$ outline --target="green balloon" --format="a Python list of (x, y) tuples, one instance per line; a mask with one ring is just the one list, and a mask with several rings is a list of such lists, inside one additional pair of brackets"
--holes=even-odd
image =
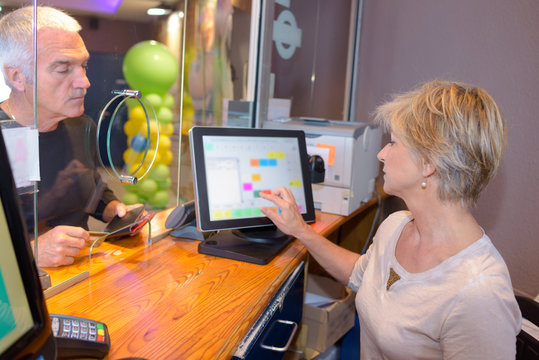
[(143, 181), (138, 184), (137, 185), (138, 189), (138, 193), (143, 196), (149, 197), (150, 196), (157, 191), (158, 187), (158, 186), (155, 180), (149, 179), (144, 179), (144, 181)]
[(158, 120), (160, 124), (168, 124), (172, 122), (173, 118), (173, 112), (168, 108), (163, 106), (159, 108), (157, 115)]
[(146, 95), (145, 96), (146, 100), (148, 100), (156, 112), (158, 111), (158, 110), (162, 105), (163, 101), (161, 96), (155, 93), (151, 93)]
[(161, 190), (168, 190), (171, 186), (171, 181), (170, 177), (169, 177), (162, 181), (158, 181), (157, 183), (160, 191)]
[(174, 104), (174, 98), (172, 94), (168, 93), (165, 93), (163, 97), (163, 102), (162, 106), (164, 106), (168, 108), (172, 108)]
[(140, 104), (137, 99), (132, 98), (128, 98), (125, 103), (128, 108), (130, 110), (137, 106), (140, 106)]
[(140, 202), (139, 198), (137, 194), (130, 192), (126, 192), (128, 193), (125, 193), (122, 199), (122, 202), (127, 205), (131, 205), (136, 204)]
[(166, 180), (170, 175), (170, 170), (168, 166), (163, 164), (158, 164), (152, 168), (150, 175), (150, 177), (158, 182)]
[(163, 95), (172, 87), (178, 76), (178, 64), (174, 56), (165, 45), (153, 40), (141, 42), (130, 48), (126, 54), (123, 61), (123, 72), (125, 79), (131, 88), (142, 91), (143, 95), (154, 93)]
[(137, 190), (137, 186), (134, 184), (123, 183), (123, 188), (128, 192), (130, 192), (135, 193)]
[(151, 206), (155, 208), (164, 208), (167, 204), (169, 200), (169, 196), (167, 191), (157, 191), (148, 201)]

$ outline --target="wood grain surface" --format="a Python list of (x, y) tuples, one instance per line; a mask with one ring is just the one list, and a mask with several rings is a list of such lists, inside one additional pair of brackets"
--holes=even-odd
[[(306, 248), (296, 239), (267, 265), (258, 265), (200, 254), (197, 250), (198, 241), (169, 237), (163, 225), (171, 209), (156, 215), (152, 221), (152, 235), (157, 241), (151, 245), (147, 244), (147, 229), (135, 236), (110, 243), (104, 243), (92, 253), (92, 272), (88, 278), (49, 298), (47, 302), (49, 312), (80, 316), (104, 322), (108, 327), (111, 338), (111, 350), (108, 358), (113, 359), (134, 356), (150, 359), (227, 359), (232, 356), (237, 346), (268, 304), (272, 297), (296, 266), (307, 257)], [(73, 265), (59, 268), (47, 268), (54, 286), (88, 269), (88, 254), (82, 254)], [(317, 212), (317, 220), (313, 228), (323, 234), (329, 234), (344, 222), (342, 216)]]
[[(292, 271), (307, 258), (306, 248), (296, 239), (267, 265), (257, 265), (198, 253), (198, 241), (170, 237), (164, 223), (172, 209), (168, 209), (155, 215), (151, 223), (152, 244), (148, 244), (148, 225), (136, 236), (103, 243), (92, 251), (90, 276), (47, 299), (48, 312), (84, 317), (104, 322), (108, 327), (111, 339), (111, 350), (107, 359), (118, 359), (126, 357), (139, 357), (147, 359), (229, 359), (234, 353), (238, 345)], [(90, 269), (86, 248), (71, 266), (44, 269), (50, 274), (53, 287)], [(373, 205), (373, 201), (365, 204), (348, 217), (318, 212), (313, 228), (323, 235), (328, 236), (356, 214)]]
[[(92, 256), (92, 271), (90, 277), (52, 297), (47, 300), (49, 312), (80, 316), (101, 321), (107, 324), (112, 344), (109, 359), (135, 356), (151, 359), (211, 359), (230, 358), (237, 346), (267, 305), (274, 294), (297, 265), (306, 258), (306, 250), (298, 240), (291, 243), (283, 252), (267, 265), (257, 265), (200, 254), (197, 250), (198, 241), (167, 237), (151, 245), (146, 244), (145, 233), (134, 237), (110, 243), (103, 243)], [(71, 266), (46, 270), (50, 273), (54, 285), (89, 268), (87, 256), (82, 256)], [(341, 216), (317, 213), (317, 221), (312, 227), (324, 234), (341, 221)], [(163, 226), (169, 211), (157, 215), (152, 222), (152, 234), (167, 233)]]

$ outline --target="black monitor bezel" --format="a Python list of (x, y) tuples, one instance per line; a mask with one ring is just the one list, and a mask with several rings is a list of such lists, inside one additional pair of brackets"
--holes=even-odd
[(315, 211), (312, 193), (309, 165), (304, 132), (300, 130), (292, 130), (245, 128), (215, 127), (196, 126), (190, 129), (189, 133), (193, 179), (193, 184), (195, 195), (195, 204), (197, 228), (201, 231), (210, 231), (270, 226), (274, 225), (268, 217), (213, 221), (210, 220), (208, 204), (208, 193), (206, 177), (203, 141), (203, 136), (234, 136), (257, 137), (286, 137), (298, 139), (299, 155), (301, 163), (303, 180), (303, 186), (306, 203), (306, 213), (301, 215), (307, 223), (311, 223), (315, 221)]
[[(34, 324), (31, 328), (0, 355), (0, 359), (22, 358), (29, 355), (40, 353), (40, 349), (53, 344), (51, 324), (36, 266), (30, 245), (28, 232), (23, 217), (15, 186), (2, 132), (0, 130), (0, 163), (2, 167), (0, 174), (0, 195), (18, 265), (25, 290)], [(48, 350), (55, 351), (49, 348)]]

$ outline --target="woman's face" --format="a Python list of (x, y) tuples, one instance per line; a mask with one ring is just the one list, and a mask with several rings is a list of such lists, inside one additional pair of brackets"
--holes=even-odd
[(423, 180), (422, 169), (416, 158), (412, 156), (408, 148), (394, 132), (391, 132), (391, 140), (377, 155), (378, 159), (383, 163), (384, 183), (384, 191), (389, 194), (401, 197), (411, 190), (415, 190), (419, 189)]

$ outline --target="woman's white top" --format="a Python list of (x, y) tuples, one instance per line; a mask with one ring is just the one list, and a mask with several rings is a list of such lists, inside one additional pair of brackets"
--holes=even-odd
[(521, 327), (521, 314), (514, 295), (507, 267), (501, 256), (486, 235), (456, 254), (433, 268), (421, 273), (408, 273), (398, 262), (395, 256), (395, 248), (402, 230), (413, 217), (409, 211), (401, 211), (391, 215), (381, 224), (367, 253), (359, 258), (350, 277), (348, 287), (357, 292), (355, 303), (360, 321), (361, 359), (490, 359), (515, 359), (516, 337)]

